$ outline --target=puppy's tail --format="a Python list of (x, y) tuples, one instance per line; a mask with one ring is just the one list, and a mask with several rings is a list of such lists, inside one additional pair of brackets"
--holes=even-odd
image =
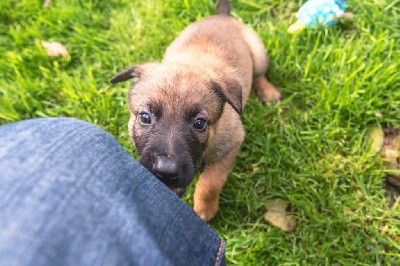
[(230, 16), (230, 5), (229, 0), (220, 0), (218, 3), (217, 7), (217, 11), (218, 15), (229, 16)]

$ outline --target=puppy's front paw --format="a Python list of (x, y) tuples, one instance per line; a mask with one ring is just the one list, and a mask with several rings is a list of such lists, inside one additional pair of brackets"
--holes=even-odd
[(218, 210), (218, 206), (219, 204), (218, 200), (211, 201), (207, 202), (199, 200), (195, 200), (194, 205), (194, 210), (201, 218), (203, 220), (207, 222), (213, 219), (215, 216)]

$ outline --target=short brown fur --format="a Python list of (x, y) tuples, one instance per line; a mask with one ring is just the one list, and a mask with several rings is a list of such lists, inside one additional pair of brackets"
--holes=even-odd
[[(262, 43), (253, 30), (231, 17), (222, 14), (194, 23), (186, 28), (167, 49), (162, 62), (139, 65), (116, 76), (112, 81), (117, 82), (134, 77), (129, 97), (129, 106), (131, 113), (129, 124), (130, 135), (141, 155), (151, 162), (146, 162), (150, 171), (154, 165), (154, 158), (161, 155), (171, 158), (177, 157), (175, 150), (177, 145), (183, 154), (187, 150), (187, 156), (191, 162), (183, 162), (189, 169), (192, 164), (195, 169), (202, 169), (194, 194), (194, 209), (203, 220), (209, 221), (217, 214), (219, 202), (219, 195), (224, 185), (244, 137), (244, 131), (239, 114), (247, 101), (252, 85), (263, 102), (280, 100), (282, 94), (264, 77), (268, 64), (268, 58)], [(154, 110), (149, 111), (156, 122), (146, 127), (137, 123), (142, 110), (147, 110), (150, 104), (152, 109), (160, 108), (158, 116)], [(191, 123), (197, 116), (207, 119), (206, 133), (190, 129)], [(178, 177), (182, 179), (173, 184), (179, 186), (187, 186), (193, 177)], [(159, 133), (162, 134), (159, 143), (165, 148), (152, 147), (152, 138), (158, 138)], [(185, 127), (185, 120), (189, 120), (189, 127)], [(186, 128), (190, 133), (181, 132)], [(144, 131), (151, 137), (146, 138)], [(189, 113), (193, 112), (193, 120)]]

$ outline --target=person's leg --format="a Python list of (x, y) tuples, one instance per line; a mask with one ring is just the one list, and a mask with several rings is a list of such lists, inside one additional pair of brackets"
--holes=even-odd
[(191, 209), (128, 154), (113, 137), (98, 127), (78, 120), (66, 118), (50, 118), (29, 120), (0, 127), (0, 265), (134, 265), (207, 265), (224, 264), (224, 242)]

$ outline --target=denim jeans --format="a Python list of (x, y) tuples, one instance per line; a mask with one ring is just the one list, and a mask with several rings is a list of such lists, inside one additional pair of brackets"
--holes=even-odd
[(223, 240), (205, 223), (188, 206), (127, 153), (113, 137), (100, 128), (89, 123), (69, 118), (48, 118), (28, 120), (1, 126), (0, 131), (0, 265), (225, 265), (224, 253), (225, 245)]

